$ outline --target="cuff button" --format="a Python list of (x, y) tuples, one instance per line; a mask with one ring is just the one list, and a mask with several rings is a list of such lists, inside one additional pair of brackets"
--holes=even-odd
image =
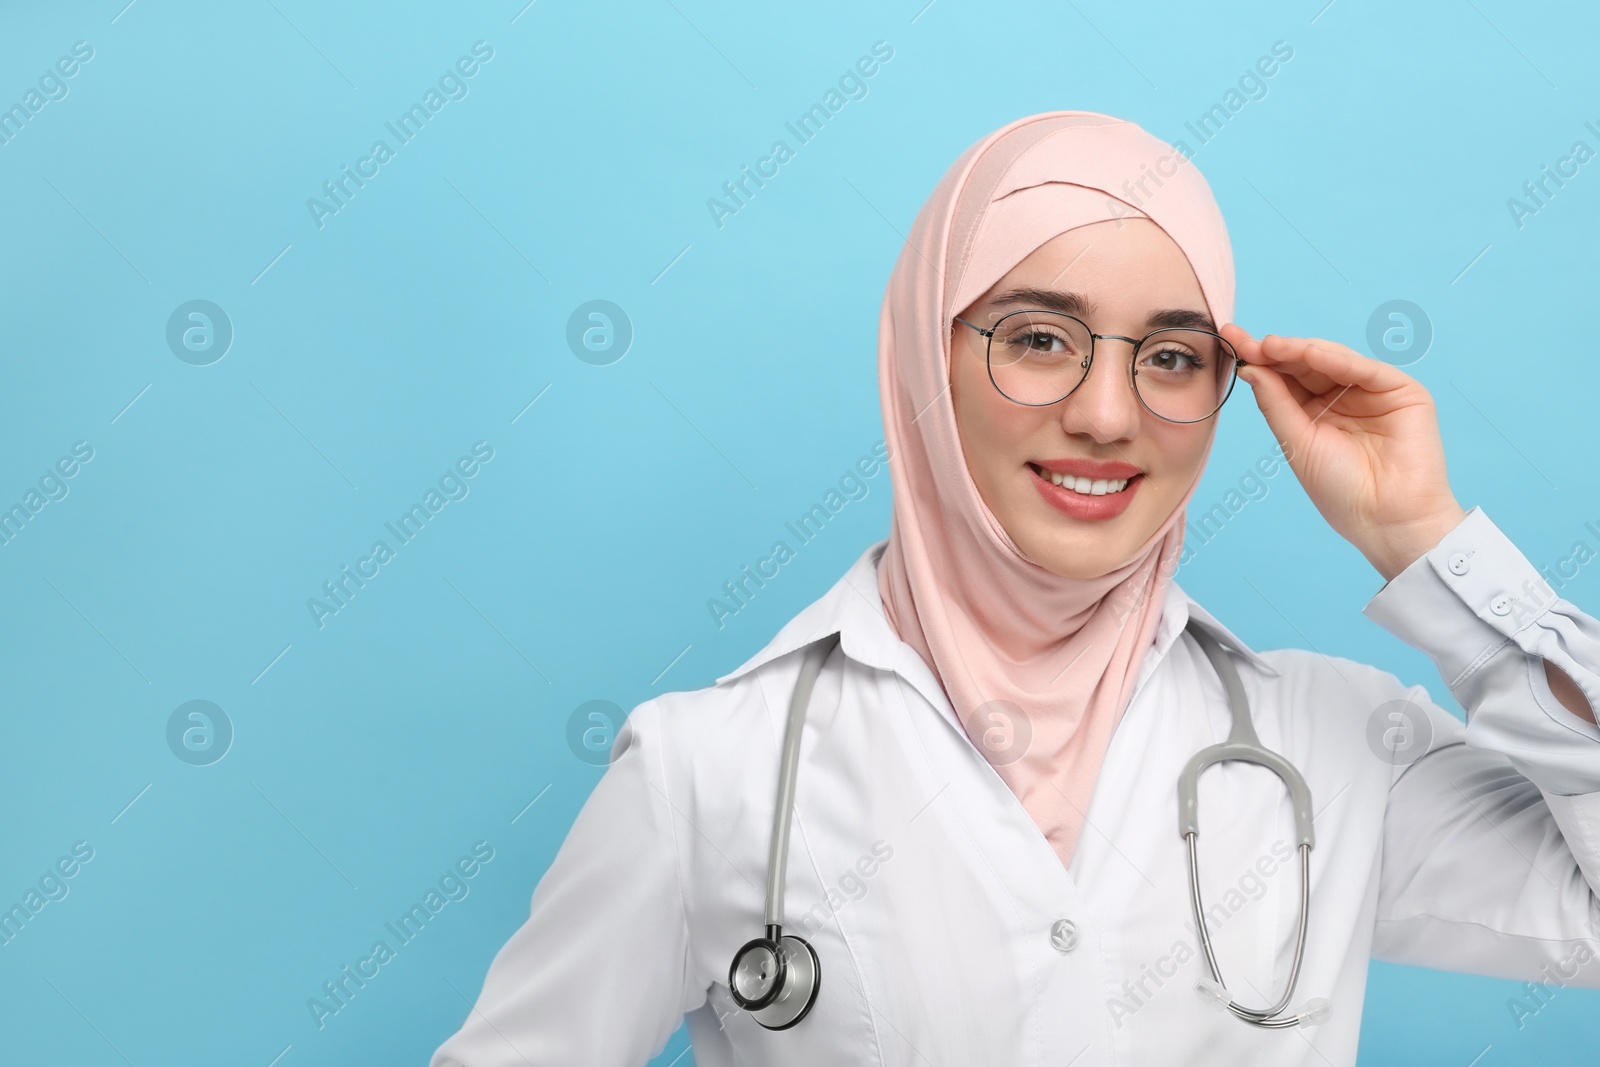
[(1490, 605), (1490, 609), (1495, 615), (1502, 616), (1509, 614), (1511, 607), (1511, 602), (1509, 597), (1502, 595), (1494, 598)]
[(1458, 552), (1452, 555), (1448, 561), (1448, 566), (1451, 572), (1456, 575), (1463, 575), (1467, 573), (1469, 569), (1468, 557), (1463, 553)]

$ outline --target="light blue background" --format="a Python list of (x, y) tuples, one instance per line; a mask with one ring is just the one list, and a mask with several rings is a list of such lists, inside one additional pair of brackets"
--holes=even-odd
[[(95, 54), (0, 152), (5, 338), (0, 400), (0, 504), (16, 503), (80, 439), (95, 455), (0, 553), (5, 625), (0, 903), (10, 905), (79, 839), (96, 854), (0, 954), (0, 1061), (88, 1065), (421, 1063), (457, 1025), (600, 772), (567, 747), (567, 719), (586, 700), (632, 707), (658, 691), (702, 687), (741, 662), (888, 529), (889, 481), (882, 474), (721, 630), (705, 604), (881, 437), (874, 344), (884, 282), (915, 212), (950, 162), (977, 137), (1023, 114), (1066, 107), (1110, 112), (1174, 141), (1280, 39), (1295, 54), (1195, 157), (1228, 217), (1238, 268), (1238, 320), (1253, 331), (1325, 336), (1364, 349), (1368, 315), (1390, 298), (1421, 304), (1437, 335), (1410, 370), (1436, 397), (1457, 497), (1486, 511), (1539, 566), (1565, 557), (1600, 516), (1593, 452), (1593, 236), (1600, 221), (1600, 163), (1591, 163), (1519, 229), (1506, 201), (1600, 124), (1592, 8), (1473, 0), (1408, 11), (1366, 0), (1263, 5), (813, 3), (776, 11), (704, 0), (358, 5), (115, 1), (8, 6), (0, 20), (0, 105), (10, 105), (80, 39)], [(1430, 663), (1359, 614), (1382, 580), (1283, 472), (1180, 572), (1185, 586), (1256, 647), (1308, 647), (1383, 665), (1456, 707)], [(1569, 987), (1519, 1030), (1505, 1004), (1519, 984), (1375, 964), (1366, 1001), (1361, 1063), (1549, 1063), (1591, 1058), (1600, 1038), (1600, 996)], [(321, 1030), (305, 1004), (480, 839), (495, 859)], [(495, 453), (454, 500), (320, 630), (305, 605), (479, 440)], [(319, 230), (305, 204), (480, 39), (494, 54), (427, 126)], [(880, 39), (894, 57), (738, 214), (716, 227), (705, 205)], [(1244, 387), (1228, 406), (1197, 503), (1219, 501), (1273, 441)], [(236, 332), (227, 356), (206, 367), (179, 361), (164, 340), (169, 314), (194, 298), (220, 304)], [(632, 349), (608, 367), (580, 361), (564, 340), (571, 312), (593, 298), (615, 301), (633, 323)], [(236, 732), (225, 759), (196, 768), (167, 748), (167, 718), (193, 698), (220, 704)], [(1600, 606), (1593, 566), (1562, 591), (1590, 611)], [(692, 1063), (680, 1030), (656, 1062)]]

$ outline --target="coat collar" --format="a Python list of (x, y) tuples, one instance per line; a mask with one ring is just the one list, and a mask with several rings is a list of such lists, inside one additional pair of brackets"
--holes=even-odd
[[(913, 648), (900, 639), (887, 622), (877, 584), (877, 566), (887, 545), (887, 537), (868, 547), (848, 570), (828, 591), (799, 612), (761, 649), (734, 670), (716, 679), (719, 686), (836, 631), (845, 655), (868, 666), (900, 674), (915, 685), (933, 703), (948, 712), (948, 700), (939, 682)], [(1278, 677), (1280, 672), (1210, 615), (1173, 580), (1167, 586), (1162, 616), (1157, 628), (1154, 654), (1147, 654), (1140, 678), (1142, 683), (1192, 617), (1224, 647), (1236, 652), (1262, 673)]]

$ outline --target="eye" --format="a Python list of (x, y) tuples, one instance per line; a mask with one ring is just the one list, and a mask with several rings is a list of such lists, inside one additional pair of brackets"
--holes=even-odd
[(1062, 331), (1055, 328), (1036, 324), (1020, 325), (1000, 336), (996, 339), (1013, 353), (1014, 358), (1048, 355), (1075, 355), (1080, 347)]
[(1042, 330), (1035, 330), (1022, 335), (1018, 339), (1017, 343), (1030, 350), (1046, 352), (1059, 350), (1056, 346), (1065, 347), (1065, 339), (1053, 333)]
[(1144, 360), (1151, 369), (1168, 374), (1188, 374), (1205, 368), (1209, 364), (1205, 358), (1176, 345), (1168, 344), (1155, 351), (1145, 355)]

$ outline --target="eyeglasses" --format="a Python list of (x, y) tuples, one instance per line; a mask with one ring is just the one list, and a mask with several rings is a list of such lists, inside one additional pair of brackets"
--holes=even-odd
[(1218, 411), (1232, 391), (1240, 362), (1232, 345), (1217, 333), (1193, 328), (1166, 328), (1153, 331), (1142, 339), (1094, 334), (1084, 322), (1067, 314), (1038, 310), (1023, 310), (1007, 314), (986, 330), (956, 316), (955, 321), (968, 325), (987, 340), (986, 358), (990, 380), (1005, 398), (1029, 406), (1048, 406), (1067, 398), (1087, 377), (1093, 360), (1095, 340), (1121, 340), (1135, 346), (1128, 368), (1135, 393), (1146, 410), (1167, 422), (1190, 423), (1203, 421)]

